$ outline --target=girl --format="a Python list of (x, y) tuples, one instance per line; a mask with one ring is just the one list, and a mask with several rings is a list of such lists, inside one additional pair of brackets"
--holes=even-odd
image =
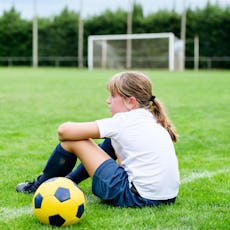
[[(171, 123), (166, 115), (163, 107), (159, 100), (152, 95), (152, 87), (150, 79), (144, 73), (134, 72), (123, 72), (115, 75), (108, 81), (107, 86), (110, 93), (107, 103), (113, 117), (90, 122), (68, 122), (59, 126), (58, 131), (58, 136), (60, 143), (59, 147), (60, 151), (73, 154), (80, 159), (92, 180), (92, 189), (93, 193), (104, 201), (115, 206), (130, 207), (155, 206), (162, 204), (170, 204), (175, 202), (179, 187), (179, 175), (178, 164), (173, 144), (177, 139), (177, 135)], [(97, 139), (99, 138), (110, 138), (116, 156), (113, 160), (105, 151), (94, 143), (92, 139)], [(114, 159), (117, 158), (117, 164)]]

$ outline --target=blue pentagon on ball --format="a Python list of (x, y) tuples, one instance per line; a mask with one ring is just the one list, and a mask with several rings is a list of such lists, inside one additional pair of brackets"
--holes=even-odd
[(41, 208), (41, 206), (43, 199), (42, 195), (39, 193), (39, 195), (38, 193), (34, 199), (34, 204), (35, 208)]
[(65, 221), (65, 219), (64, 219), (59, 215), (53, 215), (55, 216), (50, 216), (49, 219), (49, 223), (54, 226), (58, 226), (59, 227), (63, 225)]
[(84, 204), (80, 204), (82, 205), (79, 205), (78, 210), (76, 216), (76, 217), (81, 218), (81, 217), (84, 212)]
[(68, 188), (59, 187), (56, 191), (54, 195), (60, 202), (63, 202), (70, 199), (71, 198), (70, 196), (70, 192)]

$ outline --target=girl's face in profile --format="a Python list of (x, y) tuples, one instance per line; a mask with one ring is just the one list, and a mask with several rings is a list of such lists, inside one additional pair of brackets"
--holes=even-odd
[(111, 95), (110, 93), (110, 95), (106, 101), (108, 105), (110, 111), (112, 115), (112, 116), (116, 114), (117, 113), (121, 112), (125, 112), (129, 111), (128, 107), (127, 106), (126, 100), (118, 94)]

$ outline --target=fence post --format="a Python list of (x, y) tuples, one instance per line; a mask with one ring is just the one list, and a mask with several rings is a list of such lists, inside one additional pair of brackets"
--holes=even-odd
[(197, 71), (198, 71), (199, 67), (199, 37), (196, 35), (194, 38), (194, 70)]

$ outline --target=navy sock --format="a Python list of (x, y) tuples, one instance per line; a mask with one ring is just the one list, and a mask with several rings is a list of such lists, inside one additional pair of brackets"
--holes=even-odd
[(41, 183), (47, 180), (48, 179), (55, 177), (63, 177), (70, 173), (74, 167), (76, 163), (77, 157), (73, 154), (65, 150), (61, 145), (62, 144), (58, 144), (52, 153), (47, 162), (45, 168), (44, 166), (43, 173), (38, 177), (38, 181)]
[(82, 163), (80, 163), (76, 169), (68, 174), (69, 175), (65, 176), (73, 181), (77, 184), (78, 184), (89, 177), (88, 173)]
[[(86, 179), (89, 177), (88, 173), (82, 163), (80, 163), (77, 168), (66, 176), (68, 178), (72, 180), (77, 184)], [(101, 148), (112, 158), (115, 160), (116, 160), (116, 157), (115, 152), (111, 144), (111, 140), (110, 138), (106, 138), (102, 143), (98, 145)]]

